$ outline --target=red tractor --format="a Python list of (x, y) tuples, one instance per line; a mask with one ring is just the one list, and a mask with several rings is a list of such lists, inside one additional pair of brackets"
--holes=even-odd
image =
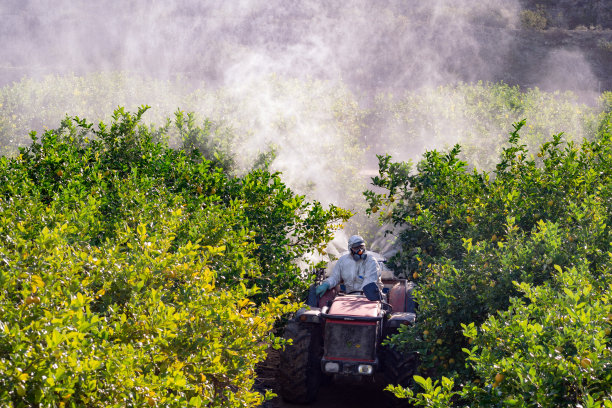
[(338, 376), (358, 378), (363, 377), (372, 377), (377, 373), (383, 372), (386, 383), (407, 386), (416, 372), (418, 362), (417, 353), (402, 353), (382, 343), (385, 338), (395, 333), (401, 325), (412, 325), (415, 321), (415, 303), (411, 295), (413, 284), (403, 279), (395, 278), (384, 265), (384, 258), (376, 256), (380, 266), (388, 272), (383, 274), (384, 301), (370, 301), (361, 293), (344, 293), (340, 285), (327, 291), (320, 299), (315, 298), (313, 286), (307, 302), (309, 307), (300, 309), (285, 328), (285, 339), (292, 339), (292, 345), (286, 345), (280, 357), (279, 381), (281, 397), (287, 402), (300, 403), (310, 403), (314, 401), (323, 380)]

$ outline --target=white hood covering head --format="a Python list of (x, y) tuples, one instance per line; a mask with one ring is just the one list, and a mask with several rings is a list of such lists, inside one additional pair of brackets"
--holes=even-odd
[(345, 286), (346, 293), (363, 290), (363, 287), (373, 283), (380, 289), (382, 289), (381, 274), (379, 264), (375, 257), (369, 254), (359, 259), (355, 259), (354, 255), (350, 252), (351, 247), (361, 244), (365, 242), (361, 236), (355, 235), (349, 238), (348, 243), (349, 253), (342, 255), (334, 265), (331, 275), (324, 281), (332, 288), (343, 282)]
[(350, 237), (348, 241), (348, 247), (349, 251), (350, 251), (352, 247), (358, 245), (362, 243), (365, 243), (364, 239), (360, 236), (356, 235), (354, 235)]

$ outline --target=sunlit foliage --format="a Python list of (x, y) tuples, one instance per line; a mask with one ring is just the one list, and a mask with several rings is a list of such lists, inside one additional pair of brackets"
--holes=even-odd
[(427, 152), (413, 173), (410, 163), (393, 163), (389, 156), (380, 156), (380, 175), (372, 180), (374, 185), (384, 189), (385, 193), (365, 192), (372, 208), (388, 206), (382, 218), (402, 228), (400, 238), (404, 250), (392, 260), (395, 269), (414, 279), (418, 285), (419, 323), (393, 339), (393, 344), (420, 351), (423, 375), (439, 379), (441, 383), (418, 381), (424, 392), (395, 390), (420, 406), (441, 406), (451, 399), (458, 406), (583, 406), (598, 407), (610, 400), (612, 355), (610, 330), (612, 326), (612, 253), (610, 249), (612, 215), (612, 139), (610, 113), (602, 116), (595, 139), (577, 144), (565, 141), (562, 134), (556, 135), (531, 154), (519, 134), (525, 125), (524, 120), (516, 124), (493, 172), (468, 171), (466, 163), (458, 159), (459, 145), (446, 154), (435, 151)]
[(173, 125), (184, 138), (183, 149), (170, 149), (164, 141), (165, 131), (140, 124), (145, 107), (134, 114), (117, 109), (110, 124), (94, 126), (82, 119), (66, 119), (59, 129), (46, 132), (12, 158), (0, 158), (0, 405), (7, 406), (218, 406), (258, 406), (265, 396), (254, 389), (255, 366), (265, 358), (268, 346), (280, 344), (272, 330), (280, 317), (295, 309), (294, 300), (310, 279), (296, 264), (303, 254), (330, 239), (334, 226), (349, 216), (347, 212), (333, 206), (327, 209), (294, 193), (282, 183), (278, 175), (259, 169), (240, 177), (229, 174), (222, 150), (206, 150), (207, 132), (184, 123), (186, 118), (179, 112)]

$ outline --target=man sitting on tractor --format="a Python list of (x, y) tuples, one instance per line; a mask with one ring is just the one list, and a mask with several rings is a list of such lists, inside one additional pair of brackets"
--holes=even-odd
[(316, 288), (316, 295), (320, 296), (328, 290), (343, 282), (345, 287), (346, 293), (358, 292), (363, 291), (368, 300), (381, 300), (381, 291), (382, 285), (379, 264), (373, 256), (368, 256), (363, 238), (357, 235), (355, 235), (349, 238), (348, 244), (349, 252), (339, 258), (333, 269), (331, 276), (324, 280), (323, 283)]

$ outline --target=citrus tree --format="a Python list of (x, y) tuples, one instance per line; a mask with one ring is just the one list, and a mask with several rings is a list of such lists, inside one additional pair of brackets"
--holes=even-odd
[[(66, 119), (58, 129), (45, 132), (40, 138), (32, 133), (32, 144), (14, 157), (0, 159), (0, 250), (3, 266), (0, 270), (0, 400), (3, 406), (258, 406), (266, 396), (254, 389), (255, 366), (265, 358), (268, 347), (281, 345), (272, 330), (280, 317), (296, 309), (295, 297), (309, 282), (308, 274), (295, 266), (302, 255), (329, 239), (335, 226), (349, 215), (346, 211), (304, 200), (283, 184), (279, 175), (258, 169), (241, 177), (233, 175), (220, 151), (200, 149), (192, 136), (182, 149), (169, 148), (164, 137), (173, 124), (160, 129), (140, 124), (146, 107), (133, 114), (118, 108), (111, 124), (95, 126), (80, 118)], [(191, 127), (191, 132), (204, 142), (206, 131)], [(175, 131), (185, 133), (186, 124)]]
[[(518, 135), (525, 122), (516, 124), (494, 172), (468, 171), (466, 163), (458, 159), (459, 145), (446, 154), (429, 151), (413, 173), (410, 163), (393, 163), (388, 156), (380, 156), (380, 175), (372, 180), (375, 186), (385, 189), (384, 193), (366, 192), (371, 208), (388, 206), (382, 217), (401, 228), (399, 238), (404, 250), (392, 260), (394, 268), (418, 282), (419, 322), (415, 327), (406, 329), (391, 341), (398, 346), (420, 351), (423, 373), (434, 378), (454, 378), (455, 386), (468, 384), (496, 396), (487, 403), (478, 392), (466, 393), (462, 397), (490, 406), (505, 401), (525, 406), (538, 402), (553, 407), (563, 399), (569, 404), (586, 404), (592, 397), (594, 406), (609, 397), (610, 377), (605, 374), (610, 367), (610, 337), (605, 318), (610, 309), (610, 206), (612, 202), (610, 188), (612, 147), (609, 109), (599, 126), (597, 139), (579, 145), (565, 142), (560, 134), (540, 146), (536, 154), (530, 154)], [(539, 367), (547, 359), (560, 359), (561, 355), (574, 365), (559, 370)], [(542, 394), (517, 385), (536, 374), (541, 393), (553, 393), (547, 401)], [(578, 326), (577, 330), (551, 337), (563, 321)], [(514, 388), (500, 387), (501, 379), (511, 372), (516, 374)], [(422, 382), (423, 386), (443, 392), (449, 385)], [(550, 352), (556, 343), (564, 344), (562, 354)], [(577, 371), (585, 369), (589, 361), (589, 381)], [(411, 397), (419, 403), (428, 404), (423, 395)], [(489, 353), (475, 346), (474, 342), (488, 346)], [(469, 338), (464, 336), (465, 327), (472, 327)], [(569, 347), (570, 338), (582, 343)], [(557, 281), (574, 283), (566, 287)], [(578, 287), (588, 287), (586, 294)], [(586, 330), (578, 339), (576, 333)], [(596, 343), (586, 339), (594, 336)]]
[(507, 146), (505, 129), (524, 118), (529, 118), (529, 123), (521, 130), (522, 139), (528, 150), (535, 153), (538, 148), (550, 135), (563, 131), (567, 139), (579, 142), (584, 138), (592, 139), (595, 135), (600, 113), (606, 111), (605, 95), (601, 104), (588, 105), (580, 102), (579, 98), (571, 92), (546, 92), (537, 88), (525, 89), (503, 83), (476, 82), (472, 83), (448, 85), (435, 88), (427, 88), (398, 95), (386, 94), (377, 95), (370, 116), (370, 128), (379, 152), (394, 152), (395, 159), (406, 160), (415, 158), (426, 150), (447, 150), (457, 143), (462, 145), (460, 157), (472, 166), (489, 171), (493, 170), (503, 147)]

